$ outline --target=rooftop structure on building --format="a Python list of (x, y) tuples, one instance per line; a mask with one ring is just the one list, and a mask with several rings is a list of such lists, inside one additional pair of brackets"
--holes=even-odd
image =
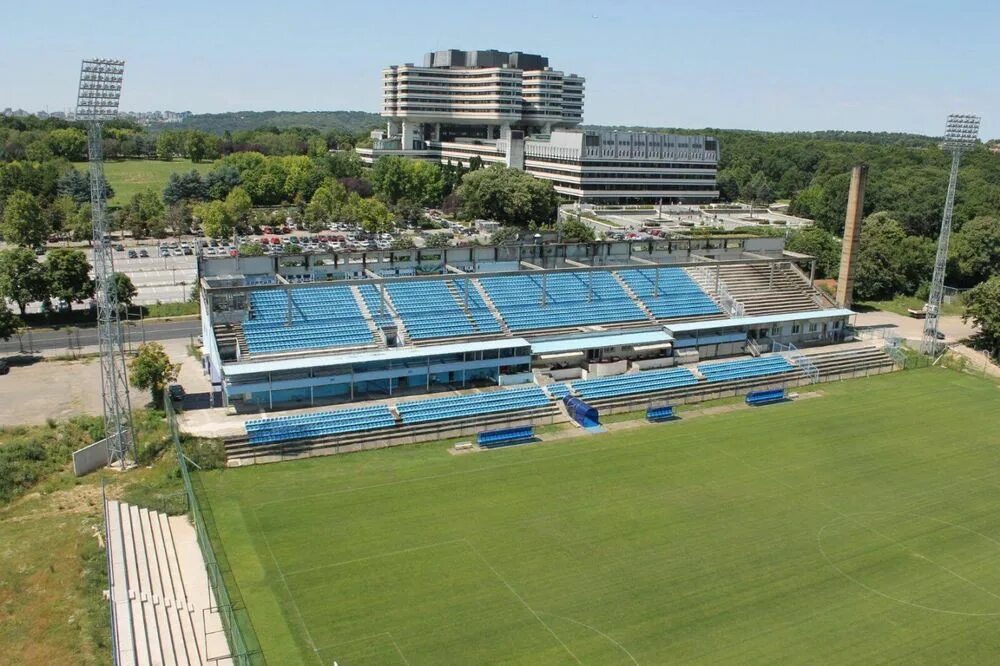
[(485, 164), (503, 164), (552, 182), (557, 192), (567, 198), (594, 203), (704, 203), (718, 198), (716, 176), (719, 153), (716, 138), (609, 130), (585, 130), (578, 127), (583, 120), (584, 77), (551, 68), (547, 56), (492, 50), (445, 50), (425, 54), (422, 65), (406, 64), (383, 69), (383, 114), (387, 128), (372, 133), (373, 148), (357, 150), (369, 164), (382, 155), (399, 155), (467, 166), (476, 157)]

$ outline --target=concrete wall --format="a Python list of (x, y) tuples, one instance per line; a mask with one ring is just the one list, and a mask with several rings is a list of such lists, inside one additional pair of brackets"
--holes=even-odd
[(79, 477), (106, 466), (110, 463), (106, 438), (92, 444), (77, 450), (73, 452), (72, 457), (73, 467), (75, 476)]

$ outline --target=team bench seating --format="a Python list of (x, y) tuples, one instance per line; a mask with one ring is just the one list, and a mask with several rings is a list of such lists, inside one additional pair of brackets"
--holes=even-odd
[(487, 448), (494, 448), (524, 442), (533, 439), (534, 435), (533, 430), (533, 426), (524, 426), (511, 428), (480, 432), (477, 436), (477, 444), (482, 447)]
[(746, 404), (753, 406), (763, 405), (782, 401), (786, 400), (785, 389), (772, 389), (767, 390), (751, 392), (746, 395)]
[(672, 420), (676, 418), (673, 410), (673, 406), (662, 406), (658, 407), (648, 407), (646, 414), (646, 419), (651, 422), (660, 422)]

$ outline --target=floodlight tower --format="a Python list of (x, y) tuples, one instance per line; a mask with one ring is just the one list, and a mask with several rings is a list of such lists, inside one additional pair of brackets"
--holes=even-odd
[(952, 153), (952, 159), (949, 182), (943, 214), (929, 300), (925, 307), (926, 311), (921, 349), (922, 354), (936, 355), (939, 347), (938, 335), (939, 313), (943, 298), (945, 277), (958, 173), (962, 154), (975, 146), (978, 141), (980, 118), (974, 115), (954, 114), (948, 116), (943, 147)]
[(125, 64), (123, 60), (93, 59), (82, 61), (80, 76), (76, 118), (88, 123), (88, 140), (94, 263), (96, 278), (96, 291), (99, 343), (101, 362), (101, 388), (104, 411), (105, 433), (110, 463), (125, 469), (134, 458), (133, 429), (118, 299), (114, 279), (114, 265), (107, 223), (103, 167), (102, 124), (117, 117)]

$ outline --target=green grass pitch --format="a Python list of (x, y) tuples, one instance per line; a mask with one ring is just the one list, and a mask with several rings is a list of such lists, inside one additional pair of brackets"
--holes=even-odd
[(1000, 391), (995, 383), (933, 367), (818, 387), (824, 397), (498, 451), (452, 457), (440, 443), (199, 475), (235, 575), (270, 664), (461, 664), (874, 663), (995, 663), (1000, 650)]
[[(201, 162), (196, 164), (186, 159), (175, 159), (170, 161), (150, 160), (117, 160), (104, 162), (105, 175), (116, 196), (108, 202), (113, 205), (123, 206), (127, 204), (133, 195), (150, 188), (162, 193), (172, 173), (187, 173), (194, 169), (203, 175), (212, 169), (213, 163), (209, 161)], [(74, 165), (79, 169), (86, 171), (87, 167), (86, 162)]]

